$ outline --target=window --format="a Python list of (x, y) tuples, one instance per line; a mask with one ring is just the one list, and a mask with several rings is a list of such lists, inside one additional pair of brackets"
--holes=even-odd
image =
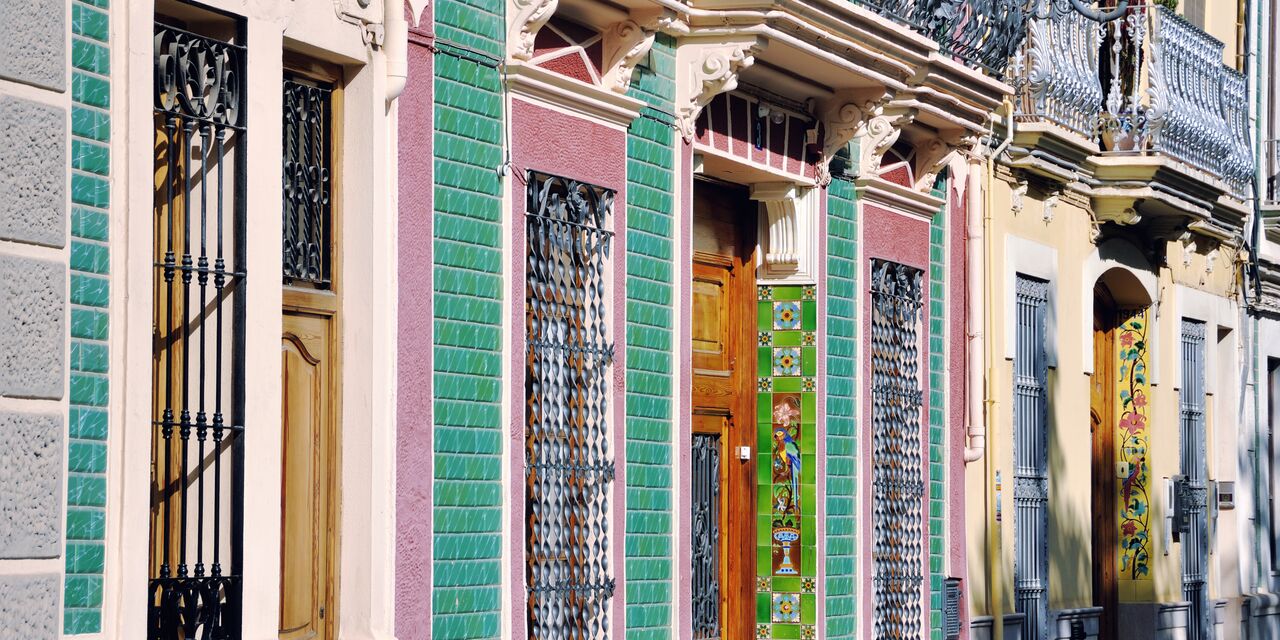
[(566, 638), (602, 639), (610, 636), (608, 609), (615, 585), (609, 563), (609, 494), (615, 471), (611, 454), (608, 399), (612, 394), (610, 373), (614, 351), (608, 329), (609, 259), (613, 235), (609, 230), (614, 191), (534, 171), (527, 173), (526, 241), (527, 245), (526, 302), (527, 356), (526, 403), (526, 536), (528, 608), (528, 637), (534, 640)]
[(1016, 549), (1014, 572), (1016, 610), (1026, 616), (1024, 624), (1030, 639), (1046, 638), (1048, 581), (1047, 520), (1048, 485), (1047, 457), (1048, 439), (1046, 414), (1047, 398), (1047, 361), (1045, 353), (1045, 316), (1048, 303), (1048, 282), (1019, 274), (1016, 281), (1016, 309), (1017, 319), (1014, 367), (1014, 488)]
[(873, 546), (874, 638), (886, 640), (916, 640), (921, 637), (923, 561), (924, 555), (922, 524), (924, 516), (921, 431), (923, 422), (920, 382), (919, 312), (922, 305), (922, 270), (883, 260), (871, 260), (872, 326), (871, 330), (873, 463)]
[(331, 208), (330, 201), (331, 181), (330, 102), (331, 86), (289, 75), (284, 79), (283, 158), (283, 279), (288, 284), (309, 283), (318, 288), (328, 288), (331, 283)]
[(239, 638), (241, 593), (239, 534), (242, 498), (240, 475), (243, 386), (243, 261), (244, 205), (235, 188), (245, 172), (241, 144), (245, 50), (238, 46), (159, 23), (155, 24), (155, 145), (153, 347), (152, 561), (149, 599), (148, 638)]
[(1206, 326), (1204, 322), (1184, 319), (1182, 323), (1182, 386), (1180, 396), (1181, 436), (1181, 473), (1186, 477), (1190, 529), (1182, 540), (1183, 599), (1190, 603), (1187, 640), (1210, 640), (1210, 612), (1206, 582), (1208, 548), (1205, 431), (1205, 350)]

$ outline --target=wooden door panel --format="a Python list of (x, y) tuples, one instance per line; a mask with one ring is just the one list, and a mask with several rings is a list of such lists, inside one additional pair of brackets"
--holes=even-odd
[(328, 484), (330, 475), (328, 448), (331, 435), (330, 385), (331, 381), (330, 319), (320, 316), (285, 313), (282, 345), (282, 517), (280, 638), (290, 640), (329, 637), (324, 617), (331, 587), (329, 540), (331, 509)]
[(1115, 502), (1115, 471), (1114, 398), (1115, 388), (1114, 369), (1116, 356), (1114, 338), (1116, 312), (1106, 297), (1096, 297), (1095, 301), (1094, 338), (1094, 372), (1091, 378), (1091, 410), (1090, 427), (1092, 440), (1091, 453), (1092, 487), (1091, 506), (1094, 526), (1092, 532), (1093, 605), (1103, 607), (1099, 623), (1098, 640), (1114, 640), (1118, 599), (1117, 568), (1118, 551), (1117, 506)]

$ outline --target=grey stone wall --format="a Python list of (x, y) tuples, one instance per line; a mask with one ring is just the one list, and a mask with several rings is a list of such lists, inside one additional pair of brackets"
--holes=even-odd
[(62, 622), (64, 512), (66, 497), (67, 411), (63, 401), (68, 391), (68, 211), (70, 198), (68, 118), (72, 96), (68, 90), (69, 0), (0, 1), (0, 78), (11, 82), (0, 86), (0, 640), (59, 638)]

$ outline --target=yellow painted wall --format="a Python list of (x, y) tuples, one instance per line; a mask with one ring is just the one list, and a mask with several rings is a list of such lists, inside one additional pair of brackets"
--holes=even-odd
[[(1090, 378), (1092, 308), (1082, 308), (1084, 292), (1092, 290), (1094, 277), (1088, 272), (1097, 257), (1088, 210), (1067, 198), (1060, 198), (1049, 221), (1044, 216), (1044, 194), (1028, 191), (1019, 214), (1012, 213), (1013, 185), (997, 178), (991, 185), (991, 226), (987, 229), (989, 293), (986, 332), (991, 369), (986, 458), (966, 468), (966, 505), (970, 591), (974, 615), (993, 615), (992, 588), (998, 596), (1001, 614), (1013, 612), (1014, 515), (1012, 445), (1013, 363), (1004, 356), (1012, 351), (1013, 332), (1005, 327), (1005, 308), (1015, 303), (1009, 283), (1012, 267), (1005, 253), (1011, 235), (1050, 247), (1057, 251), (1053, 337), (1056, 342), (1057, 366), (1049, 372), (1050, 488), (1050, 610), (1092, 606)], [(1121, 581), (1121, 602), (1171, 602), (1181, 600), (1181, 545), (1165, 546), (1163, 478), (1179, 473), (1180, 424), (1178, 364), (1181, 355), (1178, 283), (1213, 295), (1224, 310), (1235, 291), (1235, 250), (1192, 246), (1189, 264), (1183, 264), (1184, 245), (1169, 243), (1166, 267), (1147, 268), (1157, 284), (1150, 333), (1149, 457), (1151, 502), (1149, 580)], [(1240, 387), (1233, 373), (1223, 373), (1218, 379), (1219, 393), (1209, 402), (1209, 478), (1233, 480), (1236, 448), (1234, 413)], [(1238, 578), (1232, 553), (1235, 530), (1234, 512), (1221, 513), (1211, 565), (1211, 597), (1229, 597)], [(1000, 471), (1002, 520), (993, 530), (987, 491), (992, 487), (995, 469)], [(987, 565), (993, 538), (998, 562), (993, 575)], [(1210, 328), (1206, 350), (1218, 349), (1216, 329)], [(1208, 270), (1210, 252), (1215, 254), (1212, 271)]]

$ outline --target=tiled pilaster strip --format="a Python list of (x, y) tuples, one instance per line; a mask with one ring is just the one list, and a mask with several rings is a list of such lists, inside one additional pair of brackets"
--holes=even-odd
[(648, 104), (629, 129), (627, 143), (627, 292), (626, 360), (627, 374), (626, 411), (626, 516), (625, 529), (626, 577), (626, 635), (629, 640), (672, 638), (672, 513), (673, 309), (674, 245), (673, 241), (675, 133), (671, 124), (674, 94), (674, 38), (661, 34), (650, 51), (649, 64), (636, 69), (629, 95)]
[(503, 602), (501, 592), (503, 431), (501, 415), (502, 339), (502, 184), (496, 169), (502, 164), (503, 96), (497, 62), (503, 55), (504, 24), (502, 0), (439, 0), (434, 7), (436, 19), (434, 173), (434, 362), (434, 463), (432, 637), (438, 640), (500, 637)]
[[(928, 357), (929, 390), (928, 511), (928, 543), (930, 602), (930, 627), (932, 640), (943, 640), (943, 581), (945, 577), (945, 483), (946, 474), (944, 461), (946, 416), (944, 367), (946, 336), (945, 296), (947, 291), (945, 242), (948, 205), (944, 206), (934, 217), (930, 226), (930, 266), (929, 270), (930, 298), (928, 317), (929, 352)], [(935, 188), (933, 195), (942, 198), (947, 196), (942, 189)], [(949, 184), (943, 181), (943, 188)]]
[(855, 495), (857, 490), (856, 423), (856, 378), (858, 370), (856, 320), (859, 297), (857, 287), (857, 215), (856, 192), (851, 182), (835, 178), (828, 188), (827, 201), (828, 276), (827, 281), (826, 450), (826, 578), (825, 582), (826, 638), (833, 640), (853, 638), (856, 634), (857, 552), (857, 524)]
[(106, 441), (107, 437), (109, 264), (108, 240), (110, 107), (108, 0), (74, 0), (72, 4), (71, 61), (72, 65), (71, 212), (70, 291), (71, 313), (70, 389), (64, 613), (63, 630), (68, 635), (100, 632), (103, 591), (106, 490)]

